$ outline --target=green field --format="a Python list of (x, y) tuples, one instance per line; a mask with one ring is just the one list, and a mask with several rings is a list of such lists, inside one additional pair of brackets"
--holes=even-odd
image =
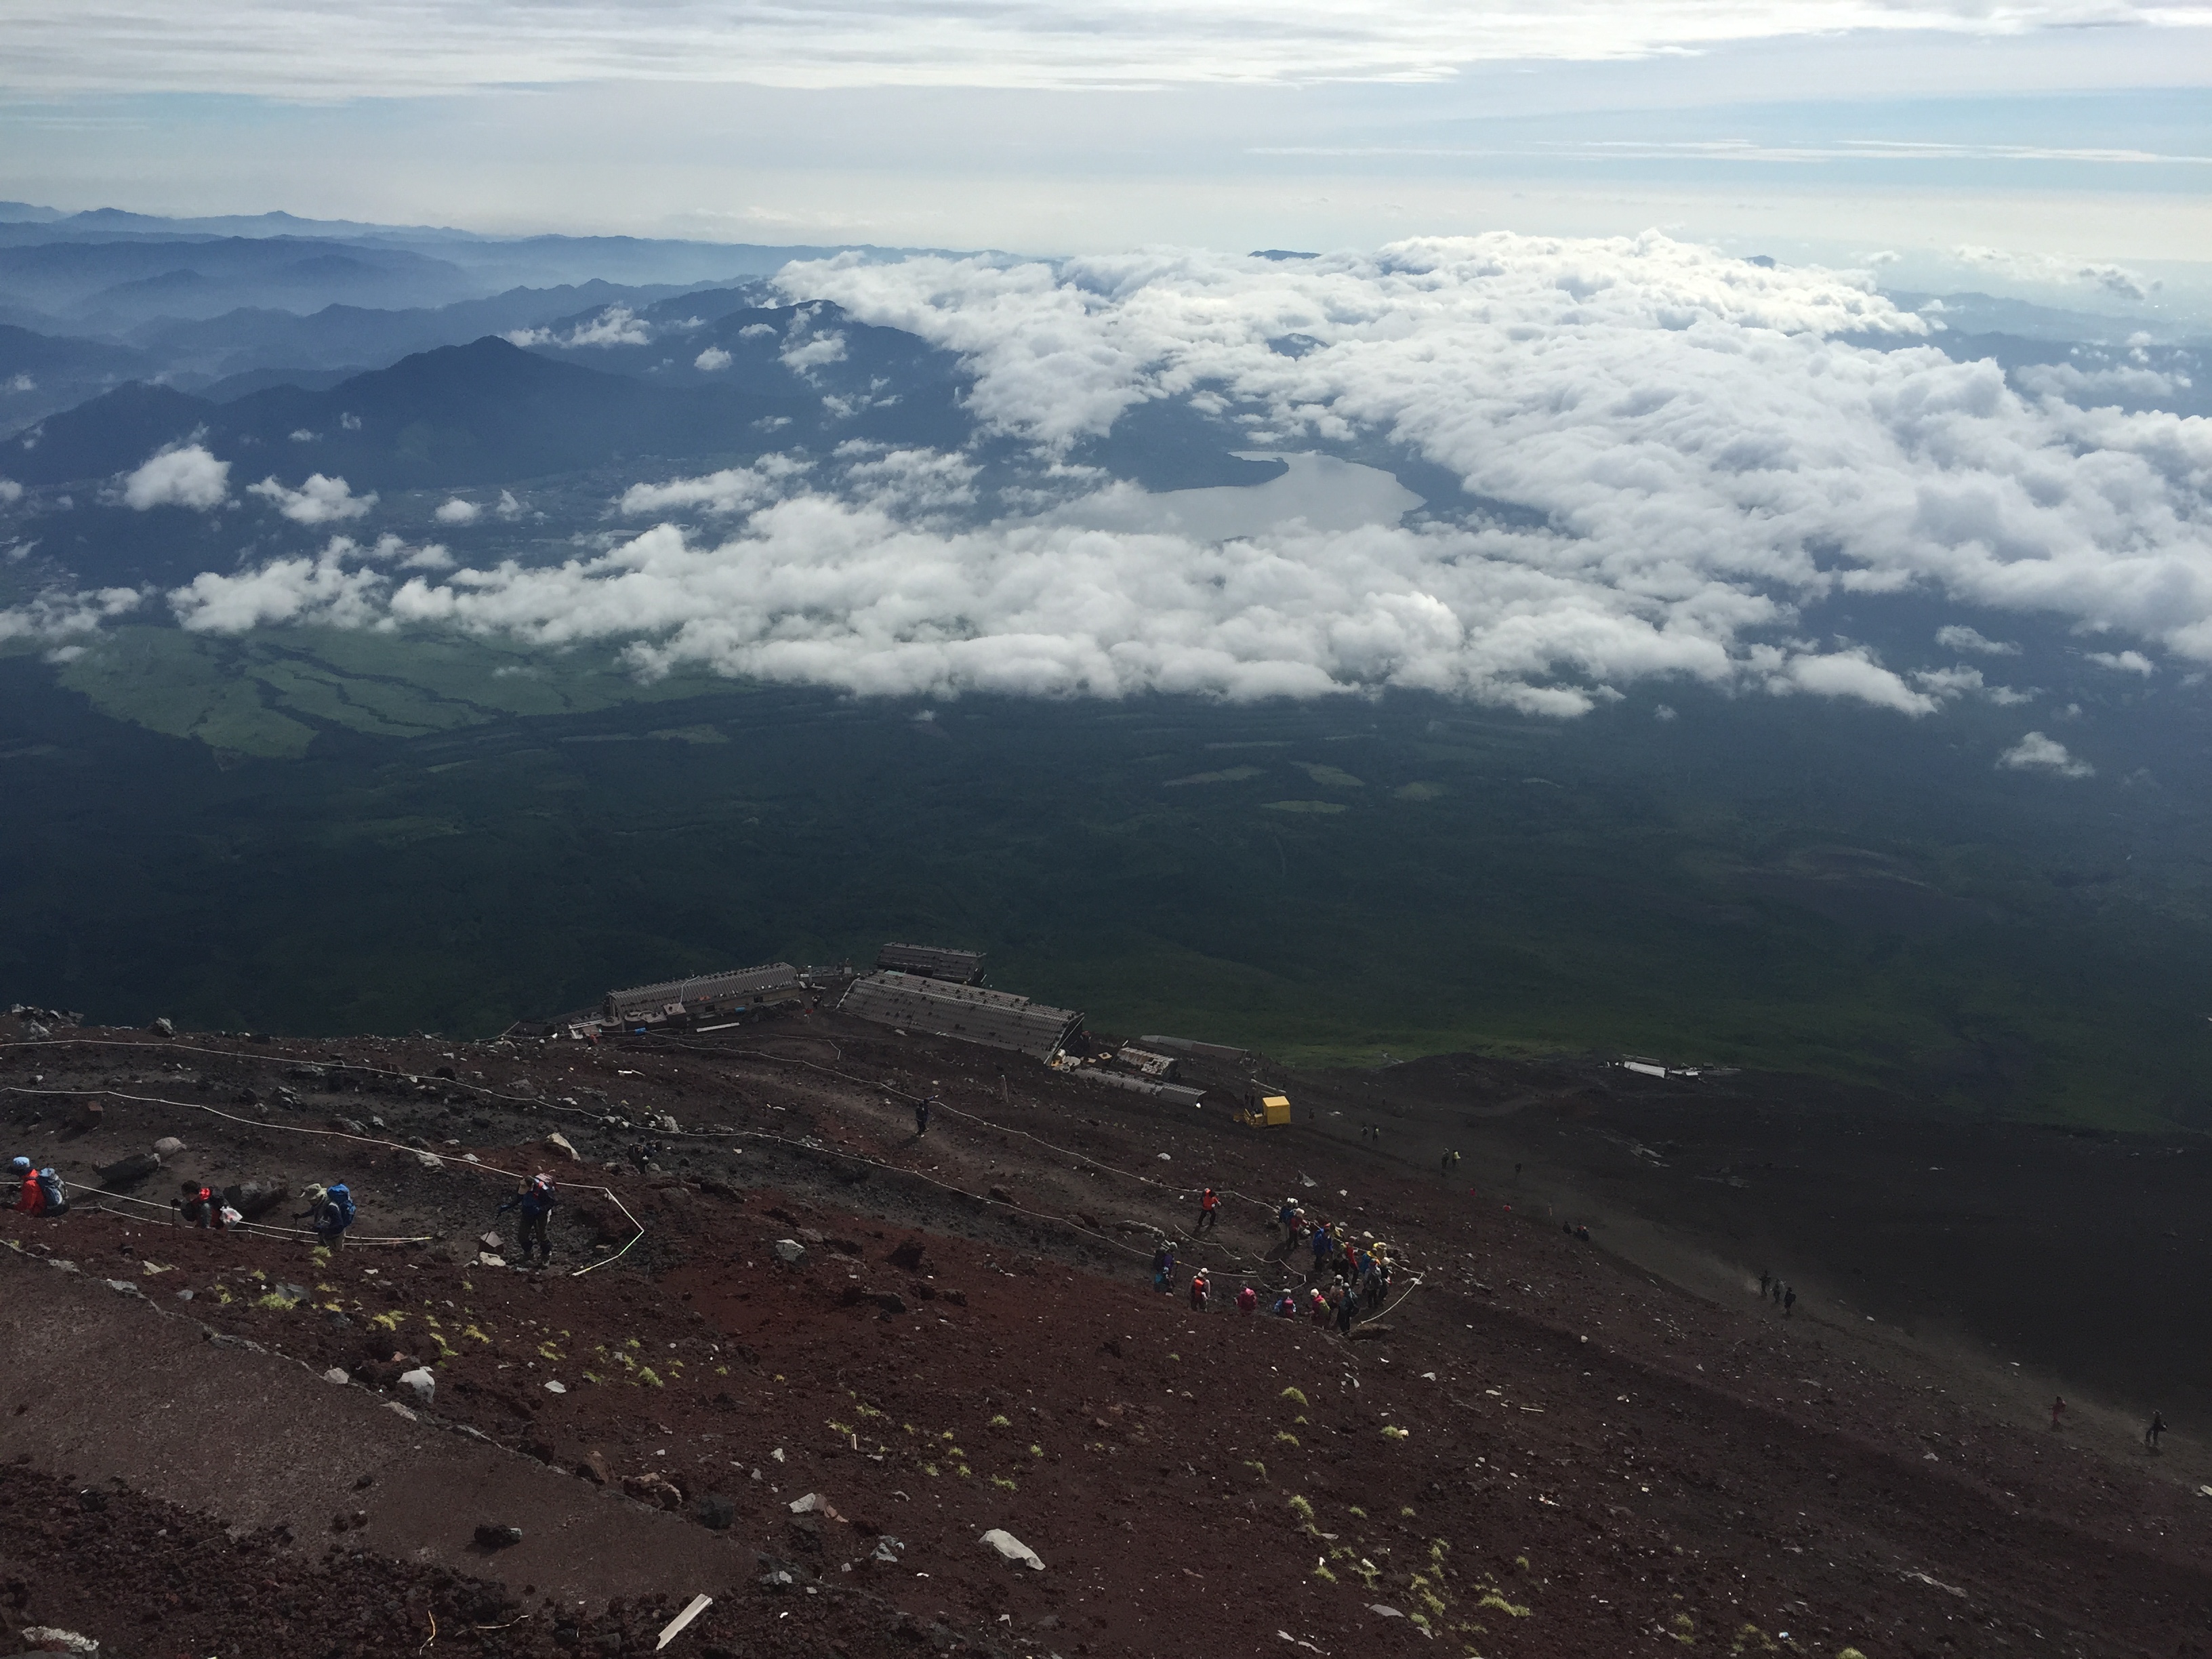
[(1202, 1035), (1300, 1060), (1365, 1062), (1449, 1049), (1632, 1051), (1851, 1079), (1971, 1109), (2104, 1121), (2212, 1121), (2205, 799), (2178, 755), (2202, 752), (2194, 730), (2143, 730), (2140, 763), (2081, 783), (1997, 771), (1989, 759), (2019, 724), (1965, 708), (1924, 723), (1810, 701), (1670, 694), (1678, 719), (1636, 697), (1570, 724), (1528, 720), (1420, 696), (1242, 707), (1156, 697), (1118, 704), (969, 701), (920, 708), (720, 681), (637, 684), (602, 652), (549, 657), (457, 641), (266, 629), (242, 643), (126, 629), (58, 670), (23, 656), (0, 663), (0, 809), (7, 858), (0, 994), (112, 1018), (300, 1032), (427, 1029), (464, 1036), (595, 1000), (608, 985), (764, 959), (866, 959), (888, 937), (986, 949), (996, 983), (1085, 1009), (1096, 1029)]

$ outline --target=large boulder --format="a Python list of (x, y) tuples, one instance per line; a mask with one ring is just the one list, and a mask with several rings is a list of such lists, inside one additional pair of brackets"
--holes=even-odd
[(981, 1541), (1007, 1563), (1022, 1565), (1038, 1571), (1044, 1571), (1045, 1565), (1034, 1551), (1009, 1533), (999, 1528), (994, 1528), (981, 1534)]
[(160, 1157), (150, 1152), (142, 1152), (131, 1154), (97, 1170), (100, 1186), (111, 1189), (125, 1188), (143, 1182), (162, 1168)]

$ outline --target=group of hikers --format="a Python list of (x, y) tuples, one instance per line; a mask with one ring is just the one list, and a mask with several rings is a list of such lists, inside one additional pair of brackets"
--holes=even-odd
[(1783, 1310), (1785, 1316), (1794, 1316), (1794, 1305), (1797, 1298), (1795, 1289), (1765, 1270), (1762, 1270), (1759, 1279), (1760, 1293), (1763, 1298), (1770, 1298)]
[[(546, 1266), (550, 1260), (550, 1220), (558, 1201), (553, 1176), (540, 1171), (521, 1185), (496, 1208), (494, 1218), (520, 1212), (521, 1264), (529, 1266), (534, 1255)], [(290, 1216), (293, 1220), (304, 1221), (321, 1248), (339, 1249), (356, 1217), (356, 1203), (345, 1182), (311, 1183), (299, 1194), (306, 1207)], [(29, 1158), (17, 1155), (10, 1161), (10, 1174), (18, 1187), (11, 1208), (16, 1213), (55, 1218), (68, 1213), (71, 1206), (66, 1184), (52, 1168), (34, 1168)], [(246, 1218), (221, 1188), (188, 1179), (171, 1205), (179, 1223), (202, 1230), (223, 1231), (243, 1224)]]
[[(1270, 1316), (1305, 1320), (1348, 1334), (1359, 1317), (1381, 1307), (1387, 1298), (1393, 1267), (1389, 1245), (1364, 1232), (1355, 1238), (1345, 1224), (1323, 1221), (1309, 1224), (1296, 1200), (1285, 1199), (1277, 1218), (1284, 1236), (1275, 1255), (1287, 1261), (1304, 1243), (1313, 1264), (1304, 1286), (1285, 1285), (1267, 1300)], [(1179, 1275), (1177, 1243), (1169, 1239), (1157, 1249), (1152, 1264), (1154, 1290), (1160, 1294), (1173, 1294)], [(1194, 1272), (1185, 1291), (1193, 1312), (1207, 1312), (1212, 1302), (1212, 1279), (1202, 1266)], [(1194, 1236), (1218, 1228), (1221, 1195), (1210, 1187), (1202, 1191)], [(1249, 1282), (1241, 1284), (1232, 1301), (1237, 1310), (1250, 1316), (1260, 1310), (1262, 1295)]]
[(11, 1161), (11, 1176), (19, 1183), (17, 1196), (11, 1207), (15, 1212), (33, 1216), (59, 1217), (68, 1212), (70, 1206), (65, 1183), (52, 1168), (34, 1169), (29, 1158), (17, 1155)]

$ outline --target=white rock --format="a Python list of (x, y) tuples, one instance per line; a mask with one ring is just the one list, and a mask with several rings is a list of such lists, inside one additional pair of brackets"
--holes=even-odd
[(398, 1401), (386, 1401), (385, 1408), (411, 1422), (417, 1420), (416, 1413)]
[(443, 1160), (436, 1154), (425, 1151), (416, 1151), (414, 1155), (423, 1168), (430, 1170), (441, 1170), (444, 1166)]
[(794, 1239), (782, 1239), (775, 1242), (771, 1248), (777, 1258), (787, 1264), (795, 1265), (803, 1261), (805, 1255), (805, 1248)]
[(546, 1137), (544, 1143), (546, 1147), (569, 1161), (578, 1161), (580, 1156), (576, 1149), (563, 1134), (555, 1132)]
[(398, 1382), (412, 1392), (422, 1407), (428, 1407), (433, 1403), (437, 1381), (428, 1367), (418, 1367), (399, 1376)]
[(333, 1367), (322, 1373), (325, 1381), (337, 1386), (346, 1386), (350, 1381), (349, 1373), (342, 1368)]
[(166, 1136), (154, 1142), (151, 1151), (156, 1155), (165, 1158), (178, 1155), (186, 1151), (186, 1145), (179, 1139), (173, 1136)]
[(1036, 1553), (1011, 1534), (996, 1528), (981, 1534), (981, 1541), (998, 1553), (1007, 1563), (1018, 1563), (1040, 1571), (1044, 1571), (1044, 1564)]
[(1400, 1610), (1384, 1604), (1370, 1604), (1368, 1610), (1379, 1615), (1388, 1618), (1401, 1618), (1405, 1616)]
[(543, 1385), (545, 1390), (555, 1395), (564, 1395), (568, 1390), (565, 1385), (556, 1380), (549, 1379)]
[(480, 1251), (477, 1259), (477, 1266), (497, 1268), (507, 1267), (507, 1263), (502, 1256), (486, 1251)]
[(44, 1653), (88, 1656), (97, 1656), (101, 1650), (98, 1640), (59, 1627), (32, 1626), (23, 1630), (20, 1635), (24, 1645), (21, 1651), (31, 1654)]

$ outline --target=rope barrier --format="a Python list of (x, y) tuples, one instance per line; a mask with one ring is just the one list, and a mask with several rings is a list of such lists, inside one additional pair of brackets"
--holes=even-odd
[[(42, 1097), (97, 1096), (138, 1103), (197, 1111), (249, 1127), (349, 1142), (404, 1152), (420, 1158), (426, 1154), (400, 1142), (338, 1130), (320, 1129), (241, 1117), (203, 1103), (185, 1102), (105, 1088), (46, 1089), (0, 1085), (0, 1092)], [(614, 1204), (635, 1229), (634, 1235), (612, 1255), (574, 1271), (569, 1277), (580, 1277), (622, 1257), (644, 1234), (645, 1229), (611, 1188), (574, 1182), (579, 1191), (600, 1194)], [(520, 1181), (527, 1177), (477, 1159), (449, 1161), (432, 1153), (438, 1168), (452, 1167)], [(149, 1202), (93, 1188), (87, 1189), (143, 1204)], [(296, 1233), (296, 1230), (263, 1229), (274, 1233)], [(414, 1240), (383, 1241), (370, 1239), (361, 1243), (418, 1242)]]
[[(707, 1056), (750, 1059), (798, 1066), (915, 1103), (925, 1098), (883, 1080), (861, 1077), (793, 1055), (775, 1054), (760, 1049), (689, 1043), (664, 1032), (644, 1034), (660, 1045)], [(32, 1090), (5, 1085), (6, 1091), (41, 1096), (100, 1095), (207, 1112), (210, 1115), (252, 1127), (264, 1127), (352, 1141), (398, 1151), (416, 1152), (403, 1144), (343, 1132), (245, 1119), (204, 1103), (176, 1102), (106, 1089)], [(917, 1171), (849, 1151), (834, 1152), (765, 1131), (726, 1128), (714, 1131), (655, 1130), (684, 1139), (756, 1139), (791, 1147), (814, 1154), (844, 1158), (981, 1202), (993, 1202)], [(1027, 1130), (996, 1122), (937, 1100), (938, 1109), (1003, 1134), (1018, 1134), (1055, 1153), (1160, 1193), (1173, 1193), (1188, 1201), (1188, 1190), (1061, 1146)], [(52, 1038), (37, 1042), (0, 1042), (0, 1051), (60, 1046), (156, 1049), (269, 1064), (279, 1057), (171, 1041), (117, 1038)], [(539, 1110), (566, 1112), (606, 1124), (616, 1121), (614, 1114), (501, 1091), (457, 1078), (434, 1080), (489, 1098)], [(1140, 1258), (1147, 1253), (1068, 1218), (1009, 1204), (1006, 1209), (1063, 1226)], [(611, 1200), (637, 1231), (614, 1255), (590, 1264), (570, 1274), (576, 1278), (619, 1260), (643, 1236), (644, 1228), (610, 1188), (582, 1186)], [(348, 1059), (315, 1062), (368, 1075), (390, 1078), (419, 1085), (421, 1074), (360, 1064)], [(1194, 1235), (1177, 1242), (1187, 1248), (1208, 1243), (1240, 1266), (1252, 1260), (1246, 1254), (1216, 1239), (1200, 1239)], [(1222, 1195), (1240, 1200), (1267, 1213), (1275, 1206), (1231, 1188), (1216, 1188)], [(842, 1058), (842, 1049), (828, 1037), (794, 1035), (770, 1041), (823, 1042)], [(520, 1178), (513, 1173), (479, 1163), (468, 1167)], [(1263, 1265), (1273, 1255), (1258, 1258)]]

